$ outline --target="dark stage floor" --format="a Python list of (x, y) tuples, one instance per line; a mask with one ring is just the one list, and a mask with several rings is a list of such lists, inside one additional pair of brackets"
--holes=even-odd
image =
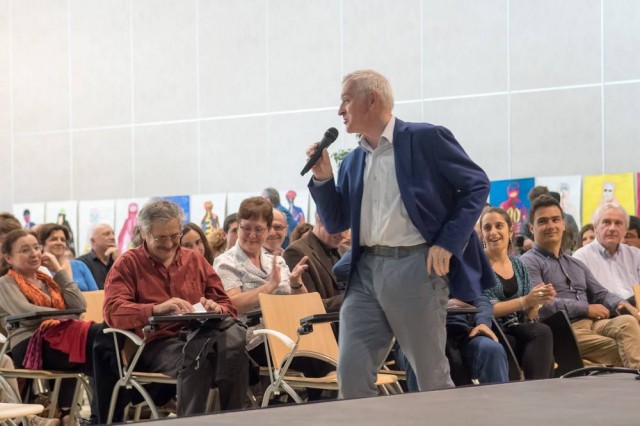
[(164, 426), (199, 425), (283, 425), (388, 424), (393, 425), (404, 424), (521, 426), (526, 425), (640, 425), (640, 381), (630, 374), (612, 374), (608, 375), (504, 384), (500, 385), (469, 387), (449, 390), (363, 399), (277, 407), (272, 408), (144, 423), (148, 425), (160, 423)]

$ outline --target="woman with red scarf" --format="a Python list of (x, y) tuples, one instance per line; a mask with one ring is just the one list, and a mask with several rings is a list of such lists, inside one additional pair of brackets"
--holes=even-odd
[[(76, 283), (72, 281), (68, 274), (51, 253), (43, 253), (42, 248), (33, 232), (20, 229), (7, 234), (1, 246), (2, 258), (0, 269), (0, 318), (2, 325), (6, 327), (6, 316), (32, 312), (51, 311), (65, 309), (86, 309), (86, 302)], [(39, 369), (80, 372), (93, 376), (92, 358), (93, 338), (101, 326), (77, 320), (47, 320), (40, 323), (23, 321), (11, 337), (11, 353), (14, 362), (18, 368)], [(70, 409), (75, 384), (73, 380), (63, 380), (59, 397), (59, 405), (63, 422)], [(53, 278), (37, 269), (41, 266), (47, 267), (53, 274)]]

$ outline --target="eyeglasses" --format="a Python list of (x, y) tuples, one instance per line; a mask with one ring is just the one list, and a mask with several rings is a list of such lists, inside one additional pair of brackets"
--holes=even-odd
[(169, 241), (176, 242), (180, 240), (180, 239), (183, 235), (182, 233), (178, 233), (168, 236), (163, 236), (157, 237), (151, 236), (154, 242), (159, 243), (165, 243)]
[(286, 225), (273, 225), (272, 227), (275, 231), (280, 232), (284, 231), (287, 227)]
[(34, 252), (38, 253), (41, 252), (43, 247), (39, 244), (37, 244), (33, 246), (25, 246), (21, 248), (17, 252), (22, 255), (27, 255), (32, 253), (30, 252)]
[(241, 226), (237, 227), (243, 232), (249, 235), (253, 233), (257, 236), (261, 236), (267, 229), (268, 228), (257, 227), (253, 228), (241, 225)]

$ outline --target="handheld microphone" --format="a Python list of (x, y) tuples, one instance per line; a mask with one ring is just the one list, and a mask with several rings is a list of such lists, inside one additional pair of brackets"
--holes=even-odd
[(339, 133), (337, 129), (331, 126), (325, 133), (323, 138), (319, 144), (315, 152), (308, 160), (301, 172), (301, 176), (304, 176), (315, 164), (319, 160), (322, 155), (323, 150), (330, 146), (337, 138)]

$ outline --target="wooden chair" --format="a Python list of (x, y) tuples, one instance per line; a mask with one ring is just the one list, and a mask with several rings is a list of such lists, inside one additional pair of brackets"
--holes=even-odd
[[(63, 379), (71, 379), (76, 380), (76, 384), (69, 418), (70, 424), (74, 424), (78, 414), (77, 412), (83, 387), (87, 391), (87, 395), (91, 395), (91, 389), (85, 376), (82, 373), (46, 370), (14, 369), (0, 369), (0, 380), (13, 379), (52, 380), (54, 384), (50, 394), (48, 417), (52, 418), (55, 416), (60, 388)], [(45, 319), (75, 316), (81, 315), (84, 311), (80, 309), (70, 309), (68, 310), (60, 310), (40, 312), (32, 312), (10, 316), (5, 318), (9, 335), (4, 341), (0, 350), (0, 357), (10, 352), (10, 342), (12, 332), (17, 329), (22, 321), (41, 321)]]
[[(254, 334), (265, 335), (265, 340), (271, 383), (265, 391), (262, 401), (262, 407), (268, 406), (271, 395), (285, 392), (297, 403), (303, 402), (299, 395), (295, 392), (294, 388), (310, 388), (330, 390), (338, 390), (337, 376), (335, 370), (323, 377), (315, 378), (306, 377), (300, 373), (289, 370), (290, 365), (294, 358), (303, 356), (318, 359), (337, 367), (338, 346), (330, 324), (323, 319), (310, 319), (301, 326), (301, 319), (325, 313), (325, 309), (319, 294), (315, 292), (301, 295), (280, 295), (260, 294), (259, 298), (265, 329), (254, 330)], [(393, 375), (379, 374), (376, 383), (381, 393), (387, 394), (398, 389), (397, 378)], [(336, 320), (335, 315), (329, 320)]]
[(640, 309), (640, 284), (635, 284), (634, 286), (633, 284), (633, 289), (636, 307), (638, 309)]
[(83, 295), (86, 301), (86, 311), (83, 317), (84, 320), (89, 321), (93, 321), (97, 323), (102, 323), (104, 320), (103, 316), (104, 290), (96, 290), (98, 291), (83, 292)]

